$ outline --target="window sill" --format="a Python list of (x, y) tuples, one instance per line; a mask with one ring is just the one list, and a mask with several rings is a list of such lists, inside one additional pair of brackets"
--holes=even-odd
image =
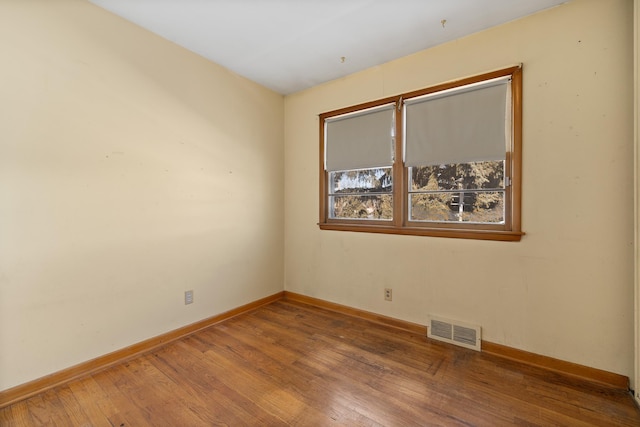
[(452, 229), (417, 227), (395, 227), (383, 225), (355, 224), (319, 223), (320, 230), (327, 230), (391, 234), (439, 237), (481, 240), (506, 241), (516, 242), (520, 241), (525, 232), (494, 230), (464, 229)]

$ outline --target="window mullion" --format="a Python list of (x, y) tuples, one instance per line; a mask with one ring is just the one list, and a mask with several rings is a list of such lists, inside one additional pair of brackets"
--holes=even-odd
[(395, 117), (395, 152), (393, 168), (393, 199), (394, 203), (393, 216), (393, 223), (395, 227), (402, 227), (406, 222), (405, 214), (407, 203), (407, 191), (406, 169), (403, 163), (404, 154), (403, 151), (403, 110), (403, 106), (402, 97), (399, 97), (396, 102)]

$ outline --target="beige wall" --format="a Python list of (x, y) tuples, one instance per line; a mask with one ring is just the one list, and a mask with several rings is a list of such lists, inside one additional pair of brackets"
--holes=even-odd
[[(574, 0), (565, 5), (409, 56), (285, 98), (285, 289), (425, 325), (430, 314), (481, 324), (485, 340), (633, 377), (633, 98), (632, 55), (633, 1)], [(526, 234), (520, 243), (511, 243), (326, 231), (318, 230), (318, 114), (327, 111), (519, 63), (524, 63), (523, 207), (522, 222)], [(393, 287), (393, 302), (383, 301), (384, 287)]]
[[(275, 293), (283, 289), (283, 97), (134, 26), (83, 0), (3, 0), (0, 4), (0, 391)], [(196, 303), (185, 307), (182, 292), (193, 288)]]

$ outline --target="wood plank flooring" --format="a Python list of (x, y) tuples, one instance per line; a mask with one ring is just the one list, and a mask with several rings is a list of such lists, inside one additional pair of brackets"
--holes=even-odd
[(531, 367), (493, 356), (435, 342), (418, 335), (298, 303), (281, 300), (216, 325), (123, 364), (54, 389), (0, 410), (1, 426), (271, 426), (640, 426), (640, 412), (627, 392)]

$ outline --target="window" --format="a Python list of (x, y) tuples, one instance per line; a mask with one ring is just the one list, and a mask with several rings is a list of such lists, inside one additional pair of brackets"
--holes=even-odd
[(521, 112), (522, 69), (518, 66), (326, 113), (320, 115), (320, 229), (516, 241), (521, 239), (520, 219)]

